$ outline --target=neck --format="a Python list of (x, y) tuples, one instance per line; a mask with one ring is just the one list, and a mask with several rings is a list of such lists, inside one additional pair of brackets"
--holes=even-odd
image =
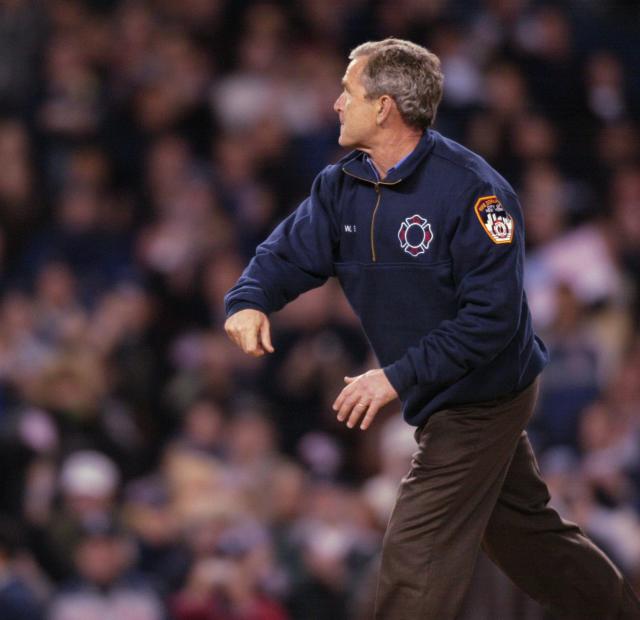
[(396, 133), (390, 136), (382, 136), (379, 143), (369, 148), (361, 149), (369, 155), (380, 176), (381, 180), (386, 177), (388, 170), (412, 152), (416, 147), (422, 136), (422, 131), (418, 130), (409, 130), (408, 132)]

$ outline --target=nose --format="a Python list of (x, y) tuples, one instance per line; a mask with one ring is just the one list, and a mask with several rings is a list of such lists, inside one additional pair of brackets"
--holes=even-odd
[(342, 111), (343, 107), (344, 93), (341, 93), (341, 94), (336, 100), (334, 103), (333, 108), (336, 113), (340, 113)]

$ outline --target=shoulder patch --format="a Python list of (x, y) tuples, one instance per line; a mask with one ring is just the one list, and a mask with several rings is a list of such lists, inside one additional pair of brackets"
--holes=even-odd
[(499, 199), (495, 195), (481, 197), (476, 201), (474, 209), (477, 216), (483, 228), (491, 240), (497, 244), (506, 244), (512, 242), (514, 234), (514, 224), (513, 219), (509, 213), (505, 210)]

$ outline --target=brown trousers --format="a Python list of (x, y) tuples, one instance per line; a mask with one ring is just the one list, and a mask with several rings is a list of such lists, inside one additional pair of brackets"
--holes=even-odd
[(548, 504), (550, 497), (539, 470), (524, 428), (532, 413), (538, 393), (538, 380), (532, 385), (514, 396), (489, 402), (457, 407), (437, 412), (415, 433), (419, 448), (413, 457), (410, 473), (403, 479), (384, 540), (375, 614), (376, 620), (455, 620), (468, 587), (480, 547), (522, 589), (560, 620), (640, 620), (640, 603), (617, 568), (574, 524), (562, 520)]

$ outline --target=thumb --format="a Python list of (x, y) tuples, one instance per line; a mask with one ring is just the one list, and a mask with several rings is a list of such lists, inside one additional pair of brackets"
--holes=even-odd
[(269, 321), (266, 317), (262, 323), (260, 327), (260, 336), (262, 345), (264, 349), (270, 353), (274, 353), (274, 348), (271, 341), (270, 330), (270, 325)]

